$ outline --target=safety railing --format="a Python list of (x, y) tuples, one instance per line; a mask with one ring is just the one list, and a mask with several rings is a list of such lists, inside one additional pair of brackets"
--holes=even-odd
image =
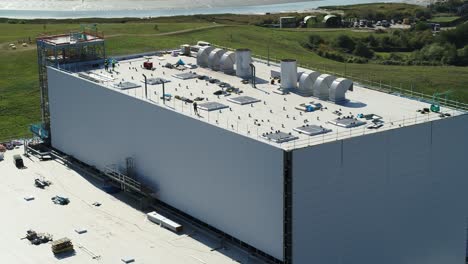
[[(150, 88), (148, 92), (148, 97), (145, 97), (144, 89), (117, 90), (110, 82), (101, 82), (101, 85), (112, 89), (116, 91), (168, 109), (199, 120), (248, 137), (253, 138), (283, 149), (288, 150), (310, 146), (344, 139), (357, 136), (370, 134), (396, 128), (404, 127), (440, 119), (442, 118), (436, 113), (430, 113), (423, 115), (415, 112), (415, 116), (410, 117), (399, 120), (391, 120), (384, 123), (384, 126), (378, 129), (370, 129), (365, 126), (347, 129), (336, 127), (333, 132), (326, 134), (314, 136), (309, 136), (305, 139), (303, 138), (289, 142), (283, 143), (276, 143), (262, 138), (262, 134), (268, 131), (261, 130), (257, 126), (243, 122), (233, 118), (232, 115), (226, 115), (219, 111), (200, 111), (200, 114), (195, 113), (192, 105), (180, 100), (178, 100), (173, 97), (169, 100), (162, 100), (162, 89), (158, 88)], [(463, 107), (446, 107), (444, 113), (453, 116), (462, 114), (466, 114)], [(420, 93), (413, 93), (413, 95), (420, 95), (422, 99), (418, 100), (424, 100), (424, 94)], [(398, 90), (394, 94), (402, 96)], [(451, 102), (450, 100), (446, 100), (448, 106)], [(463, 105), (461, 103), (455, 106)], [(225, 112), (230, 110), (221, 110)], [(185, 89), (181, 87), (178, 89)]]

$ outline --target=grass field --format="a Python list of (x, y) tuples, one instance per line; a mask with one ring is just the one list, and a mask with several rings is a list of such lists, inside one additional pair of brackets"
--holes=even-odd
[[(368, 79), (409, 89), (413, 87), (415, 91), (420, 91), (430, 94), (436, 91), (455, 90), (452, 98), (468, 102), (468, 67), (389, 66), (370, 64), (344, 64), (323, 58), (305, 49), (302, 45), (311, 33), (318, 34), (325, 38), (331, 38), (339, 34), (346, 34), (353, 35), (370, 33), (345, 30), (310, 29), (305, 32), (298, 30), (286, 30), (262, 28), (250, 25), (236, 25), (232, 23), (228, 25), (204, 21), (189, 23), (185, 20), (180, 23), (155, 22), (147, 23), (115, 23), (99, 25), (99, 30), (104, 32), (107, 37), (106, 44), (107, 54), (114, 55), (150, 51), (158, 49), (178, 47), (181, 43), (193, 43), (199, 40), (205, 40), (220, 45), (232, 48), (248, 47), (252, 49), (255, 54), (266, 56), (269, 45), (271, 58), (297, 58), (301, 64), (305, 64), (317, 68), (342, 73), (346, 70), (347, 75)], [(44, 28), (43, 24), (8, 24), (2, 23), (0, 29), (0, 141), (7, 138), (26, 136), (28, 124), (40, 121), (40, 113), (36, 53), (33, 45), (26, 48), (19, 47), (14, 51), (8, 49), (8, 43), (22, 39), (33, 38), (44, 32), (48, 34), (61, 33), (80, 29), (78, 24), (47, 24)]]
[(460, 18), (459, 16), (435, 16), (437, 17), (432, 17), (429, 21), (429, 22), (438, 23), (449, 23), (454, 21)]

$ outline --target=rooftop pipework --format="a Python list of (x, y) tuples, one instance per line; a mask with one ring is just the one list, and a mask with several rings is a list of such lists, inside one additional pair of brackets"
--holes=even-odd
[(250, 49), (237, 49), (236, 52), (236, 74), (238, 77), (245, 78), (250, 78), (251, 76), (251, 68), (250, 64), (252, 63), (252, 53)]
[(304, 73), (300, 76), (299, 83), (299, 88), (297, 89), (297, 93), (303, 96), (312, 96), (313, 94), (313, 86), (316, 80), (321, 74), (321, 73), (314, 71), (310, 72)]
[(281, 88), (285, 90), (287, 89), (292, 90), (297, 88), (298, 80), (297, 61), (293, 59), (285, 59), (281, 61)]
[(236, 53), (230, 51), (226, 51), (228, 52), (224, 53), (220, 61), (220, 70), (225, 73), (227, 74), (231, 74), (235, 72), (235, 70), (234, 66), (236, 62)]
[(323, 74), (318, 77), (313, 86), (313, 96), (318, 98), (322, 100), (327, 100), (329, 99), (330, 89), (333, 82), (336, 78), (337, 77), (327, 74)]
[(201, 67), (205, 67), (205, 68), (209, 67), (209, 56), (210, 54), (215, 48), (211, 46), (202, 46), (199, 50), (197, 54), (197, 65)]
[(340, 103), (346, 101), (345, 93), (349, 90), (352, 90), (353, 84), (351, 80), (343, 78), (339, 78), (335, 80), (334, 80), (330, 88), (329, 95), (329, 100), (336, 103)]
[(226, 52), (225, 50), (221, 49), (216, 49), (212, 50), (209, 56), (209, 67), (213, 70), (217, 71), (220, 70), (221, 59), (222, 57)]

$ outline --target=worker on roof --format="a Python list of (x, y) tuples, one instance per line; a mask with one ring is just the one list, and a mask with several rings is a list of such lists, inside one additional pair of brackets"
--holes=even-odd
[(109, 65), (109, 63), (107, 59), (105, 59), (104, 64), (105, 70), (108, 71)]
[(198, 106), (197, 102), (194, 102), (193, 105), (195, 114), (198, 116), (199, 115), (198, 110)]

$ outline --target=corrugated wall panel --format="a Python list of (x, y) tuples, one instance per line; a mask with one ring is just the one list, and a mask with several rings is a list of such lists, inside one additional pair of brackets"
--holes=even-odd
[(294, 151), (293, 157), (293, 264), (317, 263), (334, 264), (375, 263), (384, 264), (412, 264), (416, 263), (435, 264), (457, 264), (464, 263), (465, 256), (466, 216), (467, 211), (468, 164), (466, 160), (468, 148), (468, 115), (440, 121), (379, 133)]

